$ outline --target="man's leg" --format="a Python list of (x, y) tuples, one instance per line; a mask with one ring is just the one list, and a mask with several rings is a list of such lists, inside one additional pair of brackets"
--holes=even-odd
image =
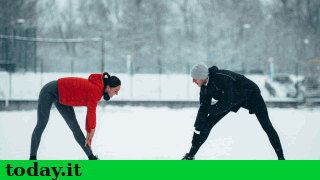
[(85, 143), (85, 139), (86, 139), (80, 127), (76, 118), (74, 109), (72, 106), (68, 106), (61, 104), (57, 101), (56, 100), (55, 105), (59, 112), (62, 116), (68, 125), (72, 132), (76, 140), (88, 157), (92, 156), (92, 152), (89, 147), (90, 146), (84, 147)]
[(279, 137), (271, 122), (269, 118), (267, 109), (266, 109), (256, 112), (256, 116), (260, 123), (263, 129), (266, 133), (268, 137), (270, 142), (274, 149), (278, 157), (278, 159), (284, 159), (283, 151)]
[(202, 144), (205, 142), (209, 135), (211, 130), (223, 117), (229, 113), (230, 112), (226, 112), (218, 115), (213, 116), (213, 115), (208, 116), (206, 121), (206, 125), (204, 129), (199, 132), (201, 133), (198, 134), (194, 132), (192, 141), (192, 145), (190, 150), (188, 154), (190, 158), (191, 157), (194, 157), (195, 155), (198, 151)]
[(284, 159), (283, 151), (279, 137), (270, 120), (268, 114), (267, 108), (263, 99), (263, 98), (260, 93), (255, 93), (250, 101), (250, 105), (255, 109), (255, 114), (259, 122), (263, 129), (266, 133), (268, 137), (270, 142), (274, 149), (278, 157), (278, 159)]

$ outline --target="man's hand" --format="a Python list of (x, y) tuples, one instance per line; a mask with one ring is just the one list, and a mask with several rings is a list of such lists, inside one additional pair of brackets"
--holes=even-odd
[(200, 132), (204, 130), (206, 126), (204, 125), (206, 124), (200, 124), (202, 125), (197, 124), (199, 125), (195, 126), (195, 131), (199, 131)]
[(86, 147), (88, 144), (91, 151), (92, 151), (91, 145), (92, 141), (95, 131), (95, 129), (91, 129), (91, 132), (89, 133), (87, 133), (87, 137), (86, 138), (84, 147)]

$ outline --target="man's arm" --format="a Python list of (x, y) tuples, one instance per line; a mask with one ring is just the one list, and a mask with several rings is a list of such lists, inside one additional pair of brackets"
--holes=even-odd
[(200, 92), (200, 108), (199, 108), (196, 120), (194, 126), (197, 131), (201, 131), (204, 127), (204, 123), (208, 115), (208, 108), (211, 103), (212, 99), (212, 97), (208, 95), (208, 93), (206, 91), (206, 87), (204, 86), (202, 86)]
[(229, 77), (224, 75), (219, 75), (222, 76), (222, 79), (221, 83), (217, 84), (217, 85), (220, 89), (222, 92), (221, 99), (214, 105), (210, 105), (208, 108), (208, 113), (211, 115), (217, 115), (230, 110), (232, 107), (234, 103), (234, 81), (233, 79)]

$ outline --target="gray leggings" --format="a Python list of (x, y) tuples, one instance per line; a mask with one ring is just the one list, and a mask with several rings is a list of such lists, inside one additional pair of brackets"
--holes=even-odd
[(73, 106), (67, 106), (59, 103), (58, 88), (57, 81), (52, 81), (48, 83), (41, 89), (38, 101), (37, 118), (37, 123), (32, 135), (31, 142), (31, 156), (36, 156), (40, 142), (42, 134), (48, 122), (49, 117), (51, 108), (53, 103), (54, 103), (59, 112), (67, 123), (80, 147), (83, 149), (87, 156), (90, 156), (92, 153), (88, 145), (85, 149), (84, 146), (86, 138), (81, 130), (76, 118)]

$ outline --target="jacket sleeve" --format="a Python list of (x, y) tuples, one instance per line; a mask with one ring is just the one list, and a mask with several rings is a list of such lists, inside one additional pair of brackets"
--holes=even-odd
[(86, 126), (86, 130), (89, 134), (91, 131), (91, 129), (95, 129), (96, 125), (96, 113), (97, 101), (94, 100), (94, 97), (92, 97), (93, 95), (89, 93), (87, 103), (87, 109)]
[(211, 115), (217, 115), (223, 113), (227, 111), (230, 111), (233, 106), (234, 102), (234, 80), (230, 77), (222, 75), (220, 75), (224, 77), (222, 77), (222, 81), (218, 84), (216, 84), (217, 88), (218, 86), (222, 92), (221, 99), (214, 105), (210, 105), (208, 108), (208, 113)]
[(197, 114), (196, 120), (194, 125), (195, 129), (201, 131), (204, 127), (206, 119), (208, 115), (208, 107), (211, 103), (212, 99), (212, 97), (208, 95), (206, 91), (206, 87), (202, 86), (200, 92), (200, 107)]
[(86, 115), (86, 123), (85, 128), (88, 133), (92, 132), (91, 131), (90, 127), (89, 126), (88, 119), (88, 115)]

